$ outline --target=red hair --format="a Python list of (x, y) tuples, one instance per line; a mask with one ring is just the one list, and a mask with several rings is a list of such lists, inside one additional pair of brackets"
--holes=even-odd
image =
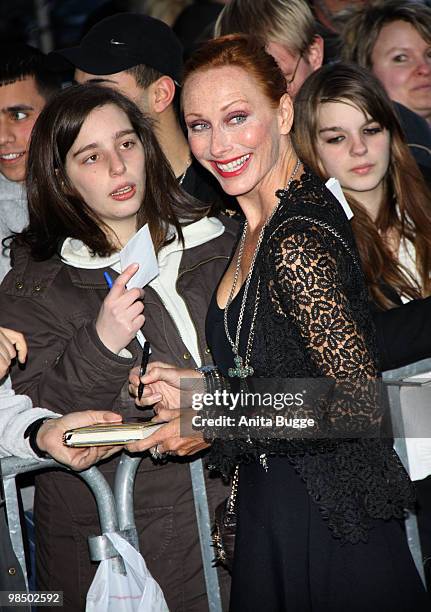
[(198, 48), (186, 63), (184, 72), (183, 85), (190, 76), (197, 72), (228, 66), (235, 66), (243, 69), (258, 82), (272, 106), (278, 107), (280, 99), (286, 92), (286, 82), (285, 78), (273, 57), (266, 52), (264, 43), (258, 39), (244, 34), (231, 34), (208, 41)]

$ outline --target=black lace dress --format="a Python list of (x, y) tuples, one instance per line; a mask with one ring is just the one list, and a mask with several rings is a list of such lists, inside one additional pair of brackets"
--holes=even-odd
[[(239, 490), (236, 505), (238, 519), (231, 600), (231, 612), (263, 611), (322, 612), (408, 612), (428, 609), (429, 604), (410, 556), (401, 518), (414, 501), (410, 482), (388, 440), (367, 437), (351, 439), (283, 440), (214, 440), (209, 464), (225, 475), (231, 473), (235, 464), (240, 463)], [(252, 317), (258, 283), (260, 294), (251, 359), (255, 377), (304, 378), (330, 377), (353, 385), (351, 395), (331, 405), (331, 422), (336, 426), (355, 416), (359, 433), (378, 430), (381, 414), (380, 404), (361, 392), (360, 381), (377, 379), (377, 353), (373, 326), (369, 315), (368, 296), (349, 223), (339, 204), (316, 177), (306, 170), (300, 180), (293, 182), (288, 192), (281, 190), (276, 193), (281, 202), (266, 230), (250, 285), (240, 341), (240, 354), (244, 355)], [(207, 316), (207, 334), (217, 365), (224, 374), (233, 366), (233, 355), (223, 328), (223, 314), (214, 296)], [(235, 334), (243, 289), (231, 304), (228, 322), (232, 338)], [(262, 452), (268, 456), (268, 472), (258, 462)], [(309, 406), (301, 416), (312, 417), (313, 406)]]

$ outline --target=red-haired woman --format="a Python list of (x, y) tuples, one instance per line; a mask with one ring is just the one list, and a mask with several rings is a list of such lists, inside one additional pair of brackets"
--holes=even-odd
[[(239, 485), (236, 499), (237, 527), (231, 598), (231, 611), (281, 610), (330, 612), (426, 610), (426, 596), (409, 553), (401, 519), (412, 501), (410, 483), (390, 444), (378, 438), (382, 412), (370, 387), (378, 379), (378, 353), (368, 307), (368, 294), (350, 225), (339, 203), (312, 172), (300, 162), (289, 137), (294, 113), (282, 73), (263, 47), (245, 36), (229, 36), (206, 43), (191, 59), (186, 70), (182, 101), (192, 152), (205, 167), (214, 174), (227, 194), (237, 197), (246, 219), (236, 252), (217, 289), (207, 315), (207, 334), (219, 371), (203, 373), (209, 390), (230, 384), (237, 391), (239, 378), (253, 389), (261, 379), (331, 379), (342, 393), (344, 383), (351, 391), (327, 404), (306, 401), (289, 414), (315, 420), (316, 438), (289, 439), (287, 427), (284, 440), (270, 438), (264, 428), (249, 439), (218, 436), (212, 443), (211, 464), (225, 474), (239, 464)], [(157, 402), (161, 417), (176, 416), (180, 376), (197, 377), (201, 374), (154, 363), (147, 376), (144, 404)], [(188, 452), (187, 443), (178, 439), (178, 420), (173, 419), (147, 442), (165, 450)], [(341, 436), (344, 427), (357, 432), (353, 439), (327, 439), (325, 426)]]

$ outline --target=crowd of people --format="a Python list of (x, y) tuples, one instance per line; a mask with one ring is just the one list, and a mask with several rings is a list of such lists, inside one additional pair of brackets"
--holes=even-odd
[[(141, 551), (171, 611), (208, 611), (208, 600), (194, 500), (192, 465), (204, 461), (206, 494), (211, 515), (231, 494), (230, 479), (235, 480), (235, 548), (230, 570), (222, 562), (217, 568), (224, 611), (406, 612), (428, 610), (430, 602), (410, 554), (403, 522), (407, 509), (418, 514), (426, 577), (431, 583), (431, 486), (428, 478), (412, 484), (388, 437), (381, 435), (387, 405), (368, 389), (377, 387), (382, 372), (431, 356), (431, 8), (414, 0), (379, 0), (346, 8), (337, 19), (322, 20), (318, 8), (303, 0), (232, 0), (217, 6), (217, 21), (187, 43), (185, 67), (181, 42), (166, 23), (143, 14), (123, 12), (105, 17), (90, 28), (76, 46), (45, 54), (26, 45), (4, 46), (0, 56), (0, 401), (0, 453), (42, 460), (48, 456), (79, 471), (96, 463), (112, 485), (120, 447), (66, 448), (62, 441), (64, 431), (86, 424), (115, 422), (146, 413), (166, 423), (147, 439), (127, 445), (126, 451), (143, 455), (135, 482), (134, 506)], [(324, 379), (349, 388), (326, 403), (307, 401), (294, 415), (317, 422), (316, 437), (225, 437), (207, 431), (184, 435), (182, 380), (191, 380), (203, 392), (252, 390), (263, 379)], [(89, 558), (87, 538), (98, 530), (97, 505), (85, 484), (67, 471), (47, 471), (36, 476), (35, 511), (37, 589), (64, 592), (64, 610), (81, 611), (97, 567)], [(121, 268), (120, 251), (147, 224), (160, 270), (146, 287), (127, 288), (139, 267)], [(135, 336), (142, 331), (152, 347), (146, 375), (139, 376), (142, 347)], [(1, 563), (0, 585), (14, 591), (17, 584)], [(1, 512), (3, 558), (8, 560), (6, 517)], [(62, 87), (63, 75), (73, 72), (74, 84)], [(341, 189), (335, 195), (327, 179), (336, 179)], [(356, 436), (342, 435), (347, 423)], [(107, 288), (105, 272), (115, 281)]]

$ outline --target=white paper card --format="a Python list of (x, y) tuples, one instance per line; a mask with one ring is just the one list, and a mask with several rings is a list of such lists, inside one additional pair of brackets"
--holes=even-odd
[(140, 288), (144, 287), (159, 274), (159, 270), (154, 248), (148, 226), (146, 223), (125, 246), (120, 253), (121, 270), (123, 271), (127, 266), (133, 263), (139, 263), (139, 268), (127, 285), (127, 289), (136, 288)]
[(412, 480), (420, 480), (427, 477), (431, 474), (431, 439), (428, 432), (431, 430), (431, 416), (430, 412), (431, 388), (427, 383), (431, 375), (430, 371), (419, 375), (407, 378), (409, 382), (417, 381), (425, 384), (413, 387), (402, 387), (400, 390), (400, 402), (402, 423), (405, 435), (405, 443), (407, 452), (408, 466), (408, 471)]
[(328, 180), (325, 184), (328, 189), (337, 199), (340, 203), (349, 221), (354, 215), (354, 214), (349, 205), (345, 197), (340, 184), (336, 178), (333, 177)]

